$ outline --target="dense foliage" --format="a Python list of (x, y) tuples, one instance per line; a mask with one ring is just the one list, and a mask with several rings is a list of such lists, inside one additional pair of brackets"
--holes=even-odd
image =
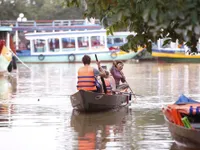
[(87, 5), (83, 16), (91, 17), (95, 17), (101, 19), (102, 23), (108, 30), (108, 32), (112, 34), (113, 31), (122, 30), (126, 29), (132, 32), (133, 31), (137, 33), (137, 36), (132, 35), (128, 36), (128, 43), (121, 48), (125, 50), (132, 49), (136, 50), (138, 46), (146, 46), (149, 52), (150, 50), (151, 52), (152, 42), (156, 42), (160, 38), (170, 38), (166, 42), (172, 41), (174, 42), (178, 39), (179, 43), (186, 42), (186, 45), (190, 47), (192, 51), (196, 51), (196, 47), (200, 34), (200, 0), (172, 0), (174, 1), (166, 0), (65, 0), (66, 6), (70, 7), (75, 6), (79, 7), (85, 5), (84, 3), (88, 4)]
[(57, 20), (76, 19), (82, 19), (83, 8), (82, 7), (78, 8), (72, 7), (73, 8), (64, 7), (64, 0), (0, 0), (0, 7), (1, 11), (0, 16), (0, 20), (16, 20), (21, 12), (22, 13), (23, 13), (28, 20)]

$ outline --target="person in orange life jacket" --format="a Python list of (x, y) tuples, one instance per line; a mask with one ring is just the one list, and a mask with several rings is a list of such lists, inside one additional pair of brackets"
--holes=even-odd
[[(126, 80), (124, 75), (122, 71), (124, 65), (122, 61), (115, 61), (114, 60), (113, 65), (110, 70), (110, 71), (112, 75), (115, 80), (116, 84), (116, 89), (118, 90), (122, 90), (128, 88), (128, 86), (129, 85), (125, 84)], [(120, 80), (122, 83), (125, 83), (120, 85)]]
[(106, 76), (104, 76), (105, 84), (106, 84), (107, 92), (108, 94), (112, 94), (114, 90), (115, 91), (116, 90), (116, 86), (114, 78), (110, 75), (108, 71), (104, 71), (106, 72)]
[(83, 90), (97, 92), (101, 92), (101, 86), (98, 82), (97, 80), (97, 76), (105, 76), (105, 72), (103, 68), (100, 66), (100, 62), (97, 63), (98, 66), (100, 71), (99, 71), (96, 69), (90, 66), (91, 60), (90, 56), (86, 55), (84, 55), (82, 59), (82, 61), (84, 65), (83, 67), (79, 68), (78, 73), (78, 77), (77, 90)]

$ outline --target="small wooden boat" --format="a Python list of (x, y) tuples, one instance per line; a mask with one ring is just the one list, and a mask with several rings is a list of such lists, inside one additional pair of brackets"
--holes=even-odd
[(129, 102), (130, 96), (126, 94), (121, 94), (109, 95), (101, 93), (92, 92), (88, 91), (80, 90), (74, 94), (70, 96), (71, 102), (73, 108), (79, 111), (86, 112), (93, 112), (104, 111), (121, 107), (127, 105)]
[(200, 103), (184, 96), (185, 95), (181, 95), (179, 99), (176, 103), (168, 105), (166, 108), (163, 108), (164, 117), (167, 125), (172, 136), (175, 140), (175, 141), (184, 145), (188, 147), (195, 147), (195, 148), (200, 146)]

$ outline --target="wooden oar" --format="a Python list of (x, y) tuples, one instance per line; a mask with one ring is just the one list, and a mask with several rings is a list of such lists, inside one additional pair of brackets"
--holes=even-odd
[[(128, 83), (124, 77), (125, 82), (128, 86), (131, 92), (134, 96), (135, 100), (136, 99), (136, 95), (133, 91)], [(120, 72), (123, 77), (124, 75), (122, 71), (121, 70)]]
[(131, 91), (131, 93), (127, 92), (123, 92), (118, 90), (112, 90), (113, 92), (127, 95), (130, 94), (135, 96), (144, 97), (144, 96), (132, 93)]
[[(101, 77), (101, 80), (103, 88), (105, 95), (107, 92), (107, 90), (104, 79), (105, 78)], [(99, 62), (96, 54), (95, 55), (95, 56), (97, 63)], [(98, 68), (100, 72), (100, 68), (98, 66)]]

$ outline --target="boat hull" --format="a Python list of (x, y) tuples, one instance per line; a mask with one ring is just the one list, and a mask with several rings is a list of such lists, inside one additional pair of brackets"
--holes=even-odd
[(115, 51), (117, 52), (112, 51), (109, 51), (105, 52), (100, 52), (76, 53), (72, 53), (74, 52), (67, 54), (53, 54), (49, 55), (45, 54), (35, 55), (30, 55), (30, 52), (26, 54), (17, 53), (19, 54), (17, 55), (19, 59), (18, 61), (20, 61), (28, 63), (47, 63), (64, 62), (71, 63), (78, 62), (82, 62), (82, 57), (86, 54), (90, 56), (92, 61), (96, 61), (95, 57), (95, 53), (96, 55), (97, 53), (99, 60), (104, 61), (122, 60), (128, 60), (133, 58), (141, 51), (135, 52), (130, 52), (128, 53), (120, 51)]
[(164, 118), (166, 123), (172, 136), (174, 140), (187, 146), (188, 147), (192, 147), (196, 148), (199, 147), (200, 143), (200, 131), (186, 128), (175, 124), (170, 122), (169, 121), (165, 116)]
[(109, 110), (119, 108), (119, 107), (127, 105), (129, 102), (128, 96), (126, 95), (106, 95), (106, 94), (91, 92), (81, 90), (70, 96), (71, 103), (73, 108), (76, 110), (83, 112), (96, 112)]
[(152, 56), (158, 60), (158, 61), (179, 63), (179, 62), (182, 63), (200, 63), (200, 55), (187, 55), (183, 52), (179, 51), (181, 52), (171, 51), (158, 51), (152, 50)]

